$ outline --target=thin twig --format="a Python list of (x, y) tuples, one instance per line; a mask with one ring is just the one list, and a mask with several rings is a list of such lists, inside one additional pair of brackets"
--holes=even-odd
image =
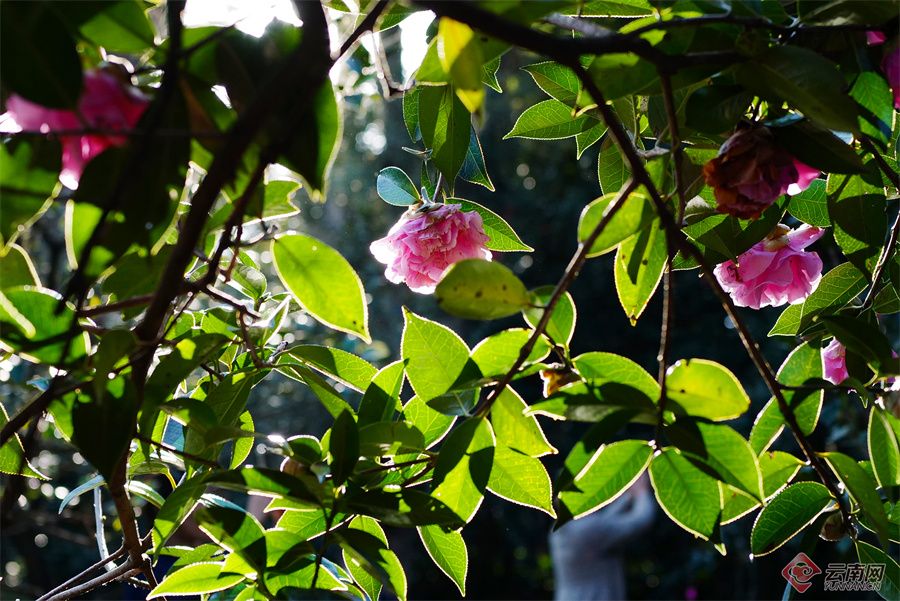
[(776, 401), (786, 423), (812, 466), (825, 486), (836, 499), (845, 523), (853, 533), (852, 515), (838, 486), (833, 480), (830, 470), (825, 466), (799, 425), (793, 410), (785, 399), (774, 371), (763, 355), (748, 328), (739, 314), (731, 298), (714, 276), (712, 268), (701, 252), (686, 237), (661, 197), (633, 146), (621, 122), (611, 107), (607, 105), (600, 89), (584, 68), (573, 58), (567, 65), (575, 71), (585, 88), (597, 104), (610, 133), (630, 167), (634, 178), (647, 189), (662, 223), (680, 251), (686, 256), (693, 258), (699, 265), (702, 276), (717, 297), (734, 325), (747, 352)]
[(127, 554), (127, 550), (121, 546), (118, 550), (112, 553), (107, 558), (102, 558), (81, 572), (47, 592), (46, 594), (37, 599), (37, 601), (47, 601), (61, 591), (85, 579), (91, 573), (106, 566), (108, 564), (119, 559)]
[(898, 239), (898, 234), (900, 234), (900, 212), (898, 212), (890, 231), (888, 239), (879, 257), (872, 275), (872, 283), (867, 293), (862, 305), (862, 309), (868, 308), (874, 301), (876, 294), (881, 289), (880, 281), (888, 264), (890, 258), (893, 252), (895, 252)]
[(847, 31), (882, 31), (877, 27), (856, 23), (848, 23), (832, 25), (801, 25), (796, 23), (789, 25), (779, 25), (765, 18), (735, 15), (730, 12), (722, 15), (707, 15), (699, 17), (662, 20), (640, 27), (630, 32), (629, 35), (638, 36), (649, 31), (670, 29), (684, 27), (697, 27), (713, 24), (731, 24), (753, 29), (764, 29), (779, 33), (791, 34), (795, 33), (812, 32), (821, 33)]
[(46, 601), (64, 601), (75, 598), (102, 586), (120, 579), (132, 577), (142, 572), (141, 567), (135, 567), (131, 557), (126, 562), (110, 571), (84, 583), (80, 584), (59, 592), (46, 599)]
[(531, 353), (536, 343), (547, 327), (556, 305), (577, 277), (589, 254), (594, 243), (618, 211), (625, 203), (628, 197), (637, 186), (637, 181), (629, 179), (622, 188), (613, 202), (607, 209), (600, 221), (588, 237), (581, 242), (549, 299), (539, 321), (535, 326), (529, 338), (522, 347), (518, 356), (514, 363), (499, 382), (485, 399), (474, 411), (474, 416), (481, 417), (486, 416), (495, 401), (511, 382)]
[(885, 160), (868, 136), (862, 136), (860, 139), (862, 145), (873, 157), (879, 169), (885, 175), (895, 188), (900, 189), (900, 176)]
[(147, 294), (129, 298), (115, 302), (79, 310), (77, 314), (81, 317), (91, 317), (103, 314), (120, 311), (121, 310), (145, 305), (152, 300), (153, 294)]

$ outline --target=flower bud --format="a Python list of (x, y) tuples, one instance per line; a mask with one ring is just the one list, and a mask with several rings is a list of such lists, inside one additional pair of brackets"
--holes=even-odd
[(796, 194), (804, 190), (820, 172), (800, 162), (776, 144), (772, 132), (764, 126), (751, 126), (739, 129), (722, 145), (716, 157), (705, 164), (703, 171), (706, 183), (714, 188), (718, 211), (740, 218), (757, 218), (783, 194)]

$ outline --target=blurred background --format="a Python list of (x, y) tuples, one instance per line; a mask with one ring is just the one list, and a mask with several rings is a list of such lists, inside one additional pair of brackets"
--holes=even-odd
[[(333, 77), (339, 86), (356, 78), (353, 90), (367, 93), (345, 96), (343, 143), (331, 173), (326, 203), (313, 203), (301, 189), (295, 199), (301, 214), (280, 224), (280, 230), (295, 229), (321, 238), (341, 251), (361, 275), (370, 300), (371, 347), (332, 333), (299, 313), (293, 315), (294, 329), (284, 341), (326, 343), (356, 352), (381, 367), (397, 357), (402, 325), (401, 306), (451, 326), (472, 346), (487, 335), (504, 328), (525, 325), (519, 317), (490, 322), (461, 321), (441, 312), (433, 297), (418, 295), (384, 280), (383, 267), (368, 254), (368, 243), (384, 235), (403, 210), (380, 201), (375, 192), (375, 174), (385, 166), (400, 166), (416, 180), (422, 161), (401, 147), (412, 145), (403, 123), (401, 101), (381, 99), (374, 76), (351, 59), (347, 71)], [(460, 182), (455, 195), (479, 202), (503, 216), (536, 252), (495, 254), (531, 287), (556, 283), (576, 246), (575, 229), (582, 207), (600, 194), (597, 176), (598, 143), (577, 160), (574, 141), (501, 140), (524, 109), (545, 97), (521, 68), (536, 58), (512, 51), (504, 56), (498, 77), (505, 94), (489, 91), (480, 134), (488, 171), (496, 191)], [(91, 494), (76, 499), (57, 517), (60, 502), (68, 492), (93, 476), (90, 466), (45, 424), (35, 466), (52, 476), (51, 482), (26, 481), (23, 492), (29, 509), (15, 513), (2, 530), (2, 597), (35, 597), (94, 562), (97, 557)], [(780, 599), (786, 586), (780, 570), (799, 550), (795, 540), (773, 554), (751, 561), (749, 555), (750, 515), (724, 528), (725, 556), (678, 527), (657, 508), (652, 525), (622, 547), (629, 599)], [(553, 521), (546, 515), (488, 495), (480, 512), (463, 533), (469, 548), (468, 599), (544, 599), (553, 597), (554, 573), (547, 540)], [(626, 355), (655, 375), (660, 319), (659, 292), (636, 326), (632, 328), (618, 302), (613, 283), (613, 254), (590, 260), (571, 290), (579, 313), (572, 354), (600, 350)], [(720, 361), (740, 378), (753, 402), (750, 412), (731, 424), (746, 435), (768, 394), (715, 298), (698, 279), (696, 270), (675, 273), (675, 309), (671, 358), (700, 357)], [(259, 432), (286, 436), (309, 432), (320, 437), (332, 423), (329, 415), (304, 385), (273, 373), (253, 390), (250, 407)], [(408, 572), (410, 599), (458, 599), (457, 590), (430, 560), (414, 531), (388, 529), (388, 538)], [(840, 440), (842, 449), (864, 455), (864, 413), (857, 410), (859, 399), (839, 396), (826, 399), (822, 420), (811, 442), (822, 450)], [(53, 288), (65, 279), (67, 270), (60, 207), (56, 207), (38, 222), (25, 244), (40, 257), (39, 274)], [(396, 80), (402, 81), (417, 64), (431, 18), (416, 17), (383, 34), (382, 42)], [(11, 412), (30, 395), (23, 385), (36, 375), (29, 365), (7, 358), (0, 362), (0, 395)], [(545, 459), (551, 475), (557, 474), (566, 454), (588, 425), (541, 420), (549, 440), (561, 453)], [(746, 317), (770, 361), (778, 366), (790, 349), (785, 341), (764, 337), (780, 310), (746, 311)], [(820, 566), (836, 561), (853, 562), (854, 556), (847, 540), (837, 544), (820, 545), (812, 556)], [(515, 386), (528, 403), (541, 398), (540, 381), (528, 379)], [(261, 444), (248, 462), (277, 468), (280, 459)], [(826, 237), (816, 245), (828, 269), (841, 261)], [(260, 31), (272, 16), (257, 10), (245, 26)], [(92, 598), (118, 599), (130, 593), (113, 587), (94, 592)], [(119, 547), (117, 524), (106, 524), (110, 549)], [(271, 266), (271, 258), (263, 245), (257, 247), (259, 263)], [(790, 438), (783, 434), (777, 448), (796, 451)], [(202, 15), (184, 17), (188, 26), (204, 23)], [(246, 11), (247, 3), (221, 2), (220, 7), (236, 6)], [(277, 278), (269, 277), (269, 291), (278, 290)], [(814, 587), (805, 596), (823, 597)]]

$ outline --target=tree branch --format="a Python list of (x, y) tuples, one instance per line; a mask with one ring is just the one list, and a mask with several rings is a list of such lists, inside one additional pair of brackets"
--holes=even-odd
[(511, 382), (531, 353), (537, 341), (544, 332), (555, 308), (559, 301), (577, 277), (586, 260), (594, 243), (618, 211), (624, 204), (630, 194), (637, 186), (637, 181), (629, 179), (620, 191), (614, 201), (606, 210), (600, 221), (588, 237), (578, 247), (547, 303), (538, 322), (529, 338), (521, 349), (519, 355), (514, 363), (481, 404), (474, 411), (474, 416), (481, 417), (487, 415), (495, 401)]
[(735, 52), (705, 52), (679, 55), (667, 55), (642, 38), (615, 32), (598, 37), (586, 37), (574, 38), (548, 34), (508, 20), (497, 14), (483, 9), (471, 2), (432, 0), (413, 0), (414, 4), (433, 11), (436, 15), (453, 19), (492, 36), (569, 65), (574, 58), (584, 55), (601, 55), (613, 53), (633, 53), (673, 73), (679, 70), (699, 65), (734, 63), (747, 58)]
[(127, 552), (124, 547), (120, 547), (118, 550), (112, 553), (107, 557), (96, 562), (78, 574), (52, 589), (36, 600), (38, 601), (47, 601), (61, 591), (83, 580), (91, 573), (124, 556)]
[(590, 75), (580, 64), (579, 58), (582, 53), (633, 52), (655, 63), (657, 68), (668, 74), (693, 62), (686, 57), (661, 56), (655, 51), (650, 53), (626, 36), (612, 36), (593, 40), (584, 38), (571, 40), (548, 35), (508, 21), (497, 15), (476, 8), (467, 3), (454, 3), (431, 0), (416, 0), (416, 4), (433, 10), (437, 15), (450, 17), (483, 32), (526, 49), (541, 53), (572, 69), (580, 79), (584, 88), (593, 98), (611, 136), (629, 165), (635, 182), (645, 186), (655, 206), (663, 225), (681, 251), (698, 262), (703, 277), (716, 295), (737, 329), (741, 340), (751, 359), (776, 400), (786, 422), (811, 465), (837, 502), (846, 523), (852, 530), (852, 518), (846, 502), (827, 469), (800, 428), (793, 411), (785, 399), (774, 372), (763, 355), (737, 311), (731, 299), (715, 278), (709, 264), (697, 248), (687, 240), (652, 181), (621, 122)]
[(610, 133), (630, 167), (634, 178), (647, 189), (663, 224), (679, 250), (696, 261), (700, 267), (701, 275), (715, 294), (734, 325), (747, 352), (776, 401), (785, 421), (811, 465), (838, 504), (845, 522), (852, 532), (852, 516), (838, 486), (798, 424), (795, 414), (785, 398), (774, 371), (763, 355), (728, 294), (718, 282), (709, 263), (700, 251), (687, 239), (657, 190), (616, 114), (606, 102), (600, 89), (587, 72), (577, 62), (568, 66), (574, 69), (585, 88), (597, 104)]
[(46, 601), (64, 601), (75, 598), (102, 586), (121, 579), (126, 579), (141, 573), (141, 568), (134, 565), (130, 557), (126, 562), (110, 571), (86, 582), (61, 591), (49, 597), (46, 597)]

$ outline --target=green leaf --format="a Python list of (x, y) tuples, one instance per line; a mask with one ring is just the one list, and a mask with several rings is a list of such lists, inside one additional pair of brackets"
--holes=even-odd
[(206, 489), (206, 474), (199, 474), (182, 481), (168, 496), (153, 521), (152, 538), (152, 549), (156, 554), (163, 547), (169, 538), (188, 516)]
[(233, 432), (234, 441), (231, 450), (231, 457), (229, 464), (229, 469), (235, 469), (243, 465), (252, 451), (255, 445), (255, 427), (251, 413), (245, 410), (239, 417), (236, 431)]
[(409, 206), (421, 201), (419, 192), (407, 174), (401, 169), (397, 167), (386, 167), (379, 172), (376, 181), (376, 189), (378, 194), (385, 202), (397, 206)]
[(454, 528), (462, 527), (464, 523), (460, 517), (444, 503), (433, 496), (418, 490), (409, 488), (389, 493), (383, 490), (374, 490), (354, 495), (348, 502), (348, 509), (356, 513), (374, 517), (385, 525), (405, 528), (424, 525), (442, 525)]
[(571, 449), (564, 462), (564, 466), (557, 476), (555, 483), (558, 490), (564, 491), (569, 489), (576, 476), (582, 473), (588, 466), (593, 464), (594, 456), (598, 450), (612, 440), (618, 431), (637, 415), (636, 411), (624, 409), (611, 411), (602, 419), (590, 427), (584, 435)]
[(511, 502), (540, 510), (554, 518), (556, 514), (552, 506), (552, 486), (549, 475), (540, 460), (514, 450), (500, 443), (495, 450), (487, 488), (494, 494)]
[(807, 189), (792, 197), (788, 206), (788, 211), (792, 216), (805, 223), (819, 227), (828, 227), (832, 224), (828, 212), (828, 207), (825, 182), (820, 179), (812, 181)]
[(12, 242), (47, 210), (60, 187), (58, 177), (61, 167), (61, 151), (58, 142), (33, 139), (28, 141), (22, 140), (14, 140), (0, 145), (0, 193), (3, 199), (3, 211), (0, 211), (0, 250)]
[(602, 446), (594, 452), (589, 461), (559, 493), (561, 522), (582, 517), (600, 509), (615, 500), (637, 480), (649, 463), (653, 452), (652, 448), (644, 441), (634, 440), (624, 440)]
[(424, 434), (412, 424), (401, 422), (378, 422), (360, 428), (359, 435), (359, 441), (360, 455), (368, 457), (386, 457), (409, 453), (417, 453), (425, 448)]
[[(782, 200), (776, 201), (758, 220), (741, 219), (712, 212), (711, 208), (702, 199), (699, 204), (702, 209), (699, 220), (685, 227), (684, 232), (701, 247), (708, 261), (718, 263), (731, 259), (736, 259), (739, 255), (764, 238), (780, 221), (784, 213), (786, 202)], [(691, 202), (687, 209), (691, 210)]]
[(350, 406), (332, 386), (324, 379), (310, 369), (299, 365), (294, 365), (289, 372), (281, 371), (290, 377), (298, 379), (307, 385), (326, 410), (335, 418), (341, 414), (344, 410), (352, 410)]
[(336, 419), (331, 431), (329, 442), (329, 450), (332, 457), (331, 466), (331, 472), (335, 486), (343, 484), (352, 473), (354, 468), (358, 461), (360, 453), (360, 441), (358, 429), (351, 411), (345, 409)]
[(403, 418), (422, 433), (426, 448), (431, 447), (442, 439), (449, 431), (456, 420), (455, 416), (446, 415), (432, 408), (418, 397), (414, 395), (406, 404), (403, 409)]
[(762, 510), (755, 521), (751, 534), (751, 551), (754, 556), (761, 556), (773, 552), (810, 524), (833, 504), (833, 499), (827, 488), (815, 482), (801, 482), (789, 486), (771, 500)]
[[(812, 386), (821, 381), (822, 373), (821, 354), (817, 344), (805, 343), (792, 350), (779, 369), (777, 376), (779, 382), (786, 386)], [(807, 390), (782, 390), (782, 395), (793, 413), (804, 435), (810, 435), (816, 428), (824, 399), (824, 390), (811, 388)], [(757, 415), (750, 436), (750, 443), (755, 453), (759, 454), (768, 449), (784, 428), (784, 418), (774, 396)]]
[(479, 204), (471, 201), (457, 198), (451, 198), (446, 201), (450, 204), (459, 204), (464, 212), (475, 211), (481, 215), (485, 234), (490, 238), (485, 246), (490, 250), (501, 252), (532, 252), (533, 248), (523, 243), (511, 226), (499, 215)]
[(284, 155), (287, 165), (303, 177), (308, 185), (307, 190), (313, 199), (323, 198), (328, 178), (328, 173), (339, 149), (342, 130), (342, 119), (336, 96), (329, 79), (314, 93), (313, 100), (298, 129), (298, 134), (292, 138), (290, 147)]
[(888, 519), (880, 496), (876, 490), (877, 485), (875, 480), (851, 457), (837, 452), (820, 453), (820, 456), (824, 458), (836, 475), (848, 490), (850, 495), (872, 522), (883, 548), (887, 549), (890, 545)]
[(688, 415), (718, 421), (732, 419), (741, 415), (749, 408), (750, 400), (737, 378), (728, 370), (720, 364), (705, 359), (689, 359), (678, 361), (670, 367), (666, 383), (668, 399), (678, 408)]
[[(829, 216), (834, 225), (834, 239), (848, 260), (858, 268), (871, 273), (874, 269), (883, 246), (884, 234), (887, 228), (887, 217), (884, 210), (884, 196), (880, 187), (873, 187), (858, 176), (851, 176), (838, 187), (837, 193), (830, 196), (828, 206)], [(837, 176), (830, 176), (830, 179), (837, 180)]]
[(891, 91), (885, 78), (873, 71), (863, 71), (857, 77), (850, 92), (851, 97), (859, 104), (859, 125), (861, 132), (885, 143), (890, 140), (894, 110)]
[(336, 348), (318, 345), (303, 344), (291, 347), (279, 357), (279, 363), (282, 357), (288, 357), (298, 361), (347, 386), (359, 392), (364, 392), (378, 371), (367, 361), (349, 352)]
[(867, 281), (865, 275), (850, 263), (845, 263), (836, 267), (824, 275), (818, 286), (802, 304), (789, 306), (782, 313), (770, 331), (769, 336), (781, 335), (794, 336), (810, 326), (819, 314), (836, 311), (844, 306), (857, 297), (867, 287)]
[[(503, 330), (484, 339), (475, 346), (472, 351), (471, 360), (477, 367), (482, 378), (494, 378), (501, 377), (507, 373), (516, 361), (523, 347), (531, 335), (531, 331), (523, 328), (516, 328)], [(541, 337), (536, 342), (534, 348), (525, 361), (524, 366), (541, 361), (550, 353), (550, 347), (545, 338)]]
[(597, 142), (607, 132), (607, 126), (601, 122), (586, 130), (576, 135), (576, 159), (580, 159), (583, 153)]
[(377, 372), (366, 389), (359, 406), (358, 424), (362, 426), (372, 423), (392, 419), (395, 411), (399, 411), (402, 407), (400, 399), (400, 394), (404, 379), (404, 361), (397, 361), (386, 366)]
[(127, 2), (109, 3), (99, 12), (80, 27), (81, 34), (89, 40), (111, 51), (139, 55), (148, 49), (154, 46), (154, 32), (143, 6), (139, 2), (132, 0)]
[(603, 352), (590, 352), (576, 357), (573, 362), (578, 373), (584, 381), (565, 386), (547, 400), (530, 406), (526, 414), (542, 414), (557, 419), (566, 419), (576, 421), (601, 421), (611, 413), (624, 408), (639, 413), (643, 412), (656, 413), (655, 403), (659, 396), (659, 388), (655, 379), (636, 363), (622, 356)]
[(597, 120), (583, 113), (576, 117), (574, 109), (555, 99), (550, 99), (538, 103), (525, 110), (519, 117), (510, 132), (505, 135), (503, 139), (516, 138), (521, 138), (545, 140), (557, 140), (575, 136), (581, 132), (589, 129), (595, 125)]
[(419, 124), (423, 140), (426, 146), (432, 150), (432, 160), (448, 182), (452, 182), (456, 177), (466, 158), (469, 146), (471, 131), (471, 115), (455, 94), (452, 86), (422, 86), (418, 92)]
[(20, 286), (40, 286), (40, 280), (30, 257), (22, 247), (16, 244), (12, 244), (6, 250), (5, 255), (0, 251), (0, 290)]
[(448, 392), (461, 374), (469, 361), (469, 349), (457, 334), (442, 324), (422, 318), (404, 308), (405, 325), (401, 341), (401, 350), (403, 359), (407, 360), (406, 372), (411, 385), (416, 394), (427, 402)]
[(873, 406), (870, 412), (867, 434), (867, 440), (868, 452), (877, 481), (882, 488), (900, 485), (900, 447), (896, 433), (900, 428), (900, 423), (894, 423), (897, 419), (885, 411)]
[(507, 386), (494, 402), (490, 412), (493, 429), (499, 443), (513, 450), (535, 458), (550, 454), (554, 454), (558, 451), (550, 444), (535, 417), (525, 415), (527, 406), (523, 399), (511, 388)]
[[(306, 541), (310, 540), (324, 533), (327, 528), (327, 522), (324, 511), (320, 509), (310, 509), (306, 510), (288, 510), (284, 512), (277, 522), (276, 527), (288, 531), (299, 540)], [(337, 515), (334, 522), (338, 523)]]
[[(49, 289), (31, 286), (22, 286), (3, 290), (3, 295), (9, 301), (0, 306), (0, 322), (7, 327), (0, 328), (0, 338), (5, 346), (29, 361), (54, 365), (64, 365), (84, 357), (89, 347), (89, 340), (86, 333), (75, 330), (70, 333), (70, 329), (75, 321), (74, 311), (70, 304), (64, 302), (60, 308), (61, 298), (58, 293)], [(14, 307), (18, 318), (14, 319), (7, 311), (6, 306)], [(31, 324), (33, 328), (19, 328), (26, 323)]]
[[(621, 243), (652, 223), (655, 213), (651, 203), (647, 197), (639, 193), (632, 193), (621, 201), (623, 205), (610, 220), (603, 231), (594, 242), (588, 256), (593, 257), (601, 255), (614, 249)], [(599, 224), (617, 195), (613, 193), (609, 193), (593, 201), (584, 208), (579, 219), (578, 230), (578, 242), (584, 242)]]
[(777, 144), (786, 150), (799, 161), (828, 173), (859, 173), (864, 170), (863, 162), (853, 147), (847, 144), (830, 131), (815, 125), (807, 120), (788, 119), (787, 125), (770, 126)]
[(660, 505), (669, 517), (680, 526), (689, 532), (706, 540), (710, 539), (717, 527), (720, 514), (720, 495), (719, 486), (716, 480), (698, 468), (679, 452), (671, 447), (654, 456), (650, 464), (649, 472), (656, 497)]
[(472, 418), (464, 422), (454, 429), (441, 446), (433, 477), (433, 497), (444, 503), (467, 523), (472, 519), (480, 506), (491, 475), (495, 449), (494, 436), (488, 421), (482, 418)]
[(438, 56), (444, 69), (450, 76), (457, 95), (470, 113), (479, 112), (484, 99), (484, 91), (482, 83), (482, 67), (484, 59), (478, 35), (467, 25), (448, 18), (441, 18), (438, 26), (437, 43)]
[(575, 73), (569, 68), (552, 61), (547, 61), (526, 66), (522, 68), (531, 75), (538, 87), (554, 99), (573, 108), (577, 105), (581, 89), (580, 81)]
[(414, 87), (403, 94), (402, 105), (404, 124), (410, 139), (414, 142), (418, 141), (421, 137), (419, 129), (419, 99), (420, 87)]
[(473, 128), (471, 132), (469, 146), (467, 151), (465, 160), (460, 170), (459, 177), (467, 181), (480, 185), (493, 192), (495, 189), (486, 168), (483, 152), (478, 136)]
[(746, 111), (752, 99), (752, 95), (744, 90), (740, 86), (728, 85), (711, 85), (702, 87), (693, 92), (688, 99), (686, 106), (686, 124), (692, 129), (709, 134), (718, 134), (732, 130)]
[(465, 583), (468, 565), (468, 554), (466, 544), (459, 530), (446, 530), (438, 526), (422, 526), (417, 528), (418, 534), (428, 554), (434, 562), (454, 583), (463, 597), (465, 596)]
[(266, 552), (263, 527), (255, 517), (242, 508), (237, 508), (229, 502), (214, 495), (205, 495), (201, 500), (199, 506), (192, 514), (203, 531), (219, 544), (235, 553), (255, 571), (260, 571), (265, 568)]
[(863, 563), (881, 565), (884, 570), (884, 578), (881, 582), (881, 586), (877, 593), (886, 601), (890, 601), (900, 597), (900, 564), (890, 555), (878, 548), (860, 540), (856, 540), (855, 544), (859, 560)]
[(49, 3), (4, 3), (0, 9), (0, 65), (4, 87), (35, 103), (50, 108), (74, 108), (80, 96), (82, 88), (81, 62), (73, 39), (66, 26), (57, 15)]
[(897, 360), (893, 354), (892, 346), (878, 326), (863, 319), (846, 315), (834, 315), (821, 318), (828, 329), (840, 342), (844, 347), (862, 357), (875, 372), (888, 374), (897, 373)]
[[(577, 312), (573, 298), (567, 290), (557, 303), (544, 332), (557, 344), (568, 346), (574, 334)], [(534, 328), (543, 316), (544, 308), (555, 291), (555, 286), (542, 286), (531, 291), (532, 301), (532, 306), (521, 311), (527, 324)]]
[(501, 56), (498, 56), (483, 64), (482, 69), (482, 82), (498, 93), (502, 93), (502, 88), (497, 77), (501, 64)]
[(709, 466), (719, 477), (721, 481), (741, 490), (761, 501), (764, 497), (763, 490), (763, 482), (758, 459), (747, 440), (727, 425), (681, 419), (667, 428), (667, 433), (675, 445), (684, 453)]
[(178, 570), (170, 574), (155, 588), (148, 595), (148, 599), (160, 597), (167, 595), (188, 595), (207, 594), (228, 589), (243, 581), (245, 577), (240, 574), (221, 574), (225, 562), (203, 562), (193, 564)]
[[(801, 461), (789, 453), (777, 451), (763, 453), (758, 457), (763, 480), (764, 499), (768, 500), (782, 490), (797, 473), (803, 465)], [(736, 488), (722, 484), (723, 498), (722, 525), (728, 524), (746, 515), (759, 506), (760, 502), (747, 495)]]
[(621, 243), (616, 253), (614, 271), (615, 284), (619, 300), (630, 322), (634, 326), (653, 295), (662, 277), (668, 255), (667, 237), (664, 229), (659, 225), (658, 221), (654, 221), (650, 226), (643, 229), (636, 235)]
[[(0, 449), (0, 473), (15, 475), (20, 475), (48, 480), (49, 478), (36, 470), (36, 469), (28, 460), (24, 460), (24, 449), (21, 440), (17, 434), (13, 434), (7, 442)], [(0, 403), (0, 428), (4, 427), (8, 422), (8, 415), (4, 406)]]
[(628, 179), (630, 175), (630, 169), (626, 164), (617, 146), (612, 142), (609, 137), (601, 144), (600, 153), (598, 159), (598, 180), (600, 184), (601, 190), (605, 195), (613, 194), (619, 191)]
[(407, 593), (407, 579), (403, 568), (395, 553), (390, 549), (384, 531), (375, 519), (364, 516), (357, 516), (339, 536), (346, 543), (342, 547), (345, 564), (358, 583), (366, 585), (367, 593), (374, 593), (371, 598), (377, 598), (379, 586), (373, 586), (366, 576), (372, 576), (389, 588), (400, 601), (405, 601)]
[(607, 100), (614, 100), (626, 96), (650, 91), (658, 80), (657, 72), (653, 64), (631, 53), (611, 53), (597, 56), (590, 64), (588, 69), (591, 76), (601, 88)]
[(357, 336), (366, 342), (371, 342), (368, 330), (368, 312), (362, 282), (350, 264), (335, 249), (312, 237), (300, 234), (291, 234), (273, 240), (271, 249), (279, 277), (305, 310), (313, 317), (331, 328)]
[(777, 100), (784, 99), (808, 117), (829, 129), (852, 132), (857, 130), (856, 107), (852, 100), (844, 93), (845, 81), (835, 64), (813, 51), (797, 46), (778, 45), (770, 48), (751, 61), (737, 65), (735, 74), (738, 81), (748, 89), (767, 99)]
[(448, 313), (464, 318), (489, 320), (501, 318), (517, 313), (529, 304), (529, 294), (524, 285), (510, 269), (499, 263), (482, 259), (464, 259), (453, 264), (444, 275), (436, 288), (435, 293), (439, 306)]

